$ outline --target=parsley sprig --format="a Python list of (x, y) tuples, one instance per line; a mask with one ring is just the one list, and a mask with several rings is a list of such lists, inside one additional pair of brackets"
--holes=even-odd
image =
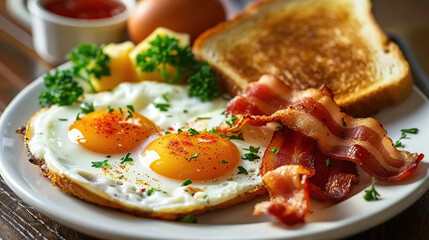
[(83, 88), (79, 85), (78, 80), (83, 80), (87, 82), (94, 93), (96, 90), (91, 81), (92, 76), (99, 79), (103, 76), (110, 76), (110, 70), (109, 66), (110, 60), (109, 56), (103, 52), (103, 46), (97, 47), (92, 44), (86, 44), (84, 45), (80, 45), (73, 49), (67, 57), (72, 64), (72, 68), (61, 70), (56, 70), (54, 74), (48, 73), (44, 78), (44, 83), (47, 90), (43, 92), (39, 95), (39, 104), (43, 107), (53, 104), (57, 104), (61, 106), (70, 105), (75, 102), (79, 102), (79, 98), (83, 93)]
[(410, 128), (408, 129), (401, 129), (401, 137), (394, 143), (394, 147), (402, 147), (404, 146), (401, 141), (402, 139), (406, 139), (407, 137), (407, 133), (410, 134), (417, 134), (419, 130), (417, 129), (419, 128)]
[(70, 105), (75, 102), (79, 102), (79, 98), (83, 93), (83, 89), (73, 77), (73, 73), (69, 70), (56, 70), (53, 74), (49, 73), (44, 77), (44, 84), (46, 88), (46, 91), (43, 91), (39, 96), (39, 104), (43, 107), (53, 104), (57, 104), (61, 106)]
[(91, 82), (91, 77), (93, 76), (97, 79), (101, 79), (102, 76), (110, 76), (110, 70), (109, 65), (110, 61), (110, 57), (106, 54), (103, 51), (104, 46), (97, 47), (96, 45), (92, 44), (82, 44), (73, 49), (67, 57), (74, 67), (72, 67), (74, 75), (86, 80), (90, 86), (93, 92), (97, 92), (95, 88)]
[(191, 97), (196, 97), (200, 98), (203, 102), (207, 102), (220, 96), (219, 88), (216, 79), (215, 81), (215, 76), (207, 62), (203, 62), (200, 66), (198, 71), (192, 76), (188, 79), (188, 83), (190, 87), (188, 94)]
[[(183, 45), (179, 45), (179, 40), (168, 35), (157, 35), (153, 40), (149, 42), (150, 47), (144, 52), (137, 55), (136, 60), (136, 65), (144, 72), (150, 72), (157, 71), (167, 83), (175, 83), (187, 74), (190, 74), (194, 69), (197, 62), (189, 48)], [(175, 75), (168, 71), (168, 66), (174, 67), (176, 71)]]
[(375, 179), (373, 176), (372, 179), (371, 189), (367, 190), (365, 190), (366, 194), (363, 197), (364, 199), (368, 201), (372, 201), (379, 200), (380, 195), (376, 190), (374, 184), (375, 186)]
[[(158, 72), (167, 83), (176, 83), (183, 78), (189, 76), (188, 81), (190, 88), (188, 94), (192, 97), (197, 97), (204, 101), (209, 101), (221, 95), (220, 94), (217, 83), (214, 78), (214, 74), (206, 62), (201, 63), (196, 60), (191, 49), (186, 46), (179, 44), (179, 40), (173, 37), (166, 35), (157, 35), (153, 40), (149, 42), (150, 47), (145, 51), (137, 55), (136, 60), (136, 66), (140, 68), (143, 72)], [(168, 66), (173, 67), (175, 71), (174, 73), (168, 70)]]

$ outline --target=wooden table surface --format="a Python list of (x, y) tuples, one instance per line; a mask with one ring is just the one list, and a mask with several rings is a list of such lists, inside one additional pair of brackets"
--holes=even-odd
[[(16, 21), (7, 10), (5, 0), (0, 0), (0, 115), (14, 96), (33, 80), (55, 66), (44, 61), (33, 51), (31, 33)], [(78, 232), (50, 219), (27, 204), (14, 194), (0, 176), (0, 240), (5, 239), (96, 239), (87, 235)], [(374, 0), (374, 12), (378, 21), (384, 29), (392, 30), (402, 35), (411, 45), (416, 58), (424, 70), (429, 74), (429, 1), (417, 0), (410, 1), (390, 0)], [(348, 238), (351, 239), (429, 239), (429, 190), (419, 200), (397, 216), (371, 229)]]

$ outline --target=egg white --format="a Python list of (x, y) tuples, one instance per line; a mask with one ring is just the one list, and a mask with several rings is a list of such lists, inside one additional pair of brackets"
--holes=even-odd
[[(258, 174), (263, 154), (272, 136), (272, 130), (251, 129), (248, 133), (244, 135), (245, 141), (239, 140), (231, 140), (237, 147), (242, 157), (247, 151), (243, 148), (248, 148), (250, 145), (260, 147), (258, 154), (261, 158), (253, 161), (244, 160), (240, 159), (239, 165), (247, 170), (248, 174), (237, 174), (238, 169), (232, 169), (231, 173), (221, 178), (203, 182), (195, 182), (188, 186), (181, 186), (182, 182), (164, 177), (151, 170), (150, 165), (159, 155), (153, 151), (144, 152), (147, 145), (153, 138), (149, 139), (131, 153), (132, 163), (120, 164), (120, 158), (126, 154), (116, 154), (108, 156), (87, 150), (75, 143), (71, 142), (68, 136), (68, 130), (75, 120), (77, 115), (80, 111), (80, 107), (77, 103), (70, 106), (61, 106), (54, 105), (49, 108), (43, 109), (33, 116), (28, 127), (30, 137), (27, 143), (30, 152), (37, 158), (44, 159), (49, 169), (65, 176), (89, 191), (100, 196), (118, 201), (123, 205), (149, 212), (184, 213), (220, 204), (263, 185), (261, 178)], [(147, 81), (138, 83), (123, 83), (112, 91), (93, 94), (85, 94), (84, 102), (93, 102), (95, 110), (107, 109), (108, 106), (115, 109), (121, 108), (125, 110), (127, 105), (133, 105), (135, 111), (143, 115), (152, 121), (161, 129), (161, 133), (168, 131), (175, 131), (180, 128), (187, 129), (191, 127), (200, 131), (218, 126), (225, 118), (223, 113), (228, 101), (224, 99), (219, 99), (209, 102), (202, 102), (197, 98), (188, 98), (188, 87)], [(152, 103), (167, 103), (162, 94), (167, 94), (170, 106), (166, 112), (160, 110)], [(111, 167), (103, 168), (93, 168), (91, 162), (97, 162), (107, 159)], [(210, 119), (196, 120), (201, 117)]]

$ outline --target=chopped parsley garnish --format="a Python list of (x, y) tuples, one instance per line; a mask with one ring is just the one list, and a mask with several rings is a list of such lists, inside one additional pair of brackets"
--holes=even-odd
[(81, 113), (87, 114), (95, 111), (94, 106), (92, 102), (90, 103), (88, 102), (84, 102), (80, 105)]
[(168, 96), (169, 93), (168, 92), (163, 94), (162, 93), (162, 98), (167, 102), (171, 101), (170, 100)]
[(242, 149), (250, 152), (253, 153), (258, 153), (258, 152), (261, 147), (258, 147), (256, 148), (252, 146), (249, 146), (249, 148), (244, 148)]
[(188, 158), (189, 160), (187, 161), (191, 161), (190, 160), (198, 158), (198, 154), (196, 153), (192, 155)]
[(80, 113), (77, 113), (76, 119), (77, 120), (75, 121), (80, 120)]
[(242, 137), (241, 133), (238, 135), (233, 135), (229, 136), (220, 134), (217, 132), (215, 128), (212, 128), (207, 132), (218, 135), (226, 139), (231, 140), (240, 140), (244, 141), (243, 137)]
[(408, 129), (401, 129), (401, 137), (394, 143), (394, 147), (403, 147), (401, 140), (407, 138), (407, 133), (412, 134), (417, 134), (419, 130), (417, 129), (419, 128), (412, 128)]
[(215, 128), (211, 128), (208, 132), (214, 134), (218, 134)]
[[(110, 113), (114, 111), (114, 109), (109, 106), (111, 105), (107, 106), (107, 112)], [(121, 113), (122, 113), (122, 112), (121, 111)]]
[(366, 200), (369, 201), (379, 200), (380, 195), (375, 189), (375, 179), (376, 178), (372, 177), (372, 181), (371, 188), (370, 190), (365, 190), (366, 194), (362, 197)]
[(68, 70), (63, 70), (61, 71), (57, 70), (52, 74), (48, 72), (44, 78), (44, 83), (46, 90), (42, 92), (39, 96), (39, 103), (41, 107), (45, 107), (53, 104), (57, 104), (60, 106), (70, 105), (75, 102), (79, 102), (79, 98), (83, 93), (83, 89), (73, 77), (72, 71)]
[(183, 130), (179, 128), (177, 131), (178, 135), (179, 134), (182, 132), (183, 132)]
[(123, 177), (124, 179), (124, 175), (119, 175), (121, 176), (116, 177), (121, 180)]
[(277, 154), (279, 151), (279, 149), (272, 147), (274, 148), (272, 148), (269, 150), (275, 154)]
[(169, 131), (165, 131), (165, 135), (170, 134), (172, 133)]
[(134, 105), (129, 105), (125, 106), (132, 112), (135, 112), (135, 110), (133, 106)]
[(260, 159), (260, 157), (256, 155), (258, 152), (260, 148), (261, 147), (256, 148), (252, 146), (249, 146), (249, 148), (243, 148), (243, 150), (249, 151), (249, 153), (245, 153), (244, 155), (245, 156), (241, 158), (244, 160), (247, 160), (252, 161), (258, 159)]
[(226, 111), (227, 110), (223, 110), (221, 113), (221, 115), (225, 115)]
[(417, 128), (412, 128), (408, 129), (401, 129), (401, 132), (405, 133), (416, 134), (418, 133), (419, 129)]
[(225, 160), (221, 160), (222, 164), (225, 164), (229, 162)]
[(405, 132), (403, 132), (402, 131), (401, 136), (394, 144), (394, 147), (403, 147), (401, 140), (406, 138), (407, 136)]
[(189, 131), (188, 132), (190, 135), (191, 136), (199, 135), (200, 133), (196, 130), (192, 128), (191, 128), (187, 130)]
[[(181, 79), (187, 76), (190, 76), (187, 81), (190, 86), (188, 94), (192, 97), (197, 97), (204, 101), (209, 101), (221, 95), (220, 94), (217, 83), (214, 78), (214, 74), (206, 62), (201, 63), (196, 60), (191, 49), (186, 46), (179, 45), (179, 40), (173, 37), (166, 35), (157, 35), (153, 40), (149, 42), (150, 47), (145, 51), (137, 55), (136, 60), (136, 66), (140, 68), (143, 72), (158, 72), (167, 83), (176, 83)], [(172, 71), (168, 71), (168, 67), (173, 67), (175, 71), (173, 75)]]
[(248, 175), (248, 171), (243, 167), (242, 166), (238, 166), (238, 173), (236, 174), (243, 174)]
[(68, 119), (64, 118), (60, 118), (57, 120), (62, 121), (68, 121)]
[(336, 166), (334, 162), (332, 162), (330, 158), (327, 158), (325, 161), (327, 167), (331, 166), (334, 167)]
[(154, 188), (150, 188), (147, 192), (147, 195), (150, 196), (153, 194), (154, 190)]
[(186, 181), (181, 184), (181, 186), (187, 186), (193, 183), (192, 182), (190, 179), (187, 179)]
[(107, 160), (96, 162), (91, 162), (92, 164), (91, 168), (92, 167), (97, 168), (101, 168), (107, 166), (111, 166), (107, 163), (108, 161), (108, 159), (105, 159)]
[(243, 137), (240, 135), (239, 136), (235, 135), (228, 136), (224, 135), (221, 135), (222, 137), (227, 139), (230, 140), (240, 140), (244, 141)]
[(199, 117), (195, 119), (197, 120), (195, 121), (204, 120), (209, 120), (212, 118), (210, 117)]
[(186, 223), (197, 223), (197, 218), (195, 216), (191, 215), (187, 215), (178, 221), (181, 221), (179, 222)]
[(128, 110), (124, 117), (127, 118), (133, 118), (133, 115), (130, 110)]
[(119, 110), (122, 115), (123, 113), (123, 111), (121, 107), (119, 107)]
[(164, 191), (159, 189), (150, 188), (147, 193), (148, 196), (151, 196), (154, 192), (155, 191), (160, 192), (166, 194), (168, 193)]
[(130, 152), (126, 154), (127, 155), (119, 159), (122, 161), (119, 163), (124, 164), (126, 162), (131, 162), (135, 161), (133, 159), (129, 157), (131, 154)]
[(252, 153), (245, 153), (243, 158), (242, 156), (242, 159), (245, 160), (253, 161), (257, 159), (260, 159), (260, 157)]
[(155, 107), (156, 109), (157, 107), (160, 111), (164, 111), (164, 112), (168, 111), (168, 109), (170, 106), (170, 104), (166, 103), (153, 103)]
[(97, 91), (91, 82), (91, 77), (93, 76), (97, 79), (101, 79), (102, 76), (110, 76), (110, 70), (109, 66), (110, 60), (109, 56), (103, 52), (104, 46), (97, 47), (93, 44), (82, 44), (73, 49), (67, 57), (71, 61), (74, 75), (86, 79), (91, 88), (93, 92)]
[(183, 113), (188, 113), (188, 111), (189, 110), (185, 109), (184, 108)]
[(225, 123), (226, 123), (231, 127), (233, 126), (234, 122), (237, 118), (235, 115), (231, 114), (225, 119)]

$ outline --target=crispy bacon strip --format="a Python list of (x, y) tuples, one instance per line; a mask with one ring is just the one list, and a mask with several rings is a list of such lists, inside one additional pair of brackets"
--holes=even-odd
[(359, 183), (359, 176), (355, 162), (343, 161), (329, 158), (327, 166), (328, 156), (323, 153), (320, 149), (316, 148), (314, 161), (314, 165), (316, 174), (309, 179), (308, 186), (309, 184), (308, 190), (311, 197), (322, 200), (328, 200), (334, 202), (338, 202), (347, 198), (354, 185)]
[[(314, 153), (317, 147), (316, 142), (312, 139), (308, 138), (303, 135), (285, 128), (284, 130), (279, 132), (275, 132), (273, 137), (267, 149), (269, 150), (264, 153), (263, 160), (260, 171), (262, 176), (266, 174), (267, 172), (284, 165), (300, 165), (310, 171), (314, 171)], [(277, 153), (273, 152), (273, 149), (277, 149), (279, 151)]]
[[(359, 165), (366, 171), (380, 180), (389, 181), (397, 181), (413, 172), (424, 155), (397, 150), (394, 146), (391, 139), (386, 136), (386, 132), (378, 121), (373, 118), (354, 118), (340, 111), (327, 88), (317, 89), (309, 89), (301, 91), (291, 89), (275, 78), (264, 76), (256, 83), (251, 85), (245, 93), (235, 98), (228, 104), (227, 112), (248, 120), (252, 124), (259, 125), (274, 121), (282, 122), (287, 128), (300, 133), (315, 140), (320, 150), (329, 157), (334, 159), (351, 161)], [(237, 124), (228, 130), (234, 131), (240, 128), (240, 124)]]
[(304, 221), (304, 218), (308, 213), (310, 209), (310, 203), (308, 193), (306, 190), (306, 175), (311, 175), (310, 171), (299, 165), (285, 165), (268, 172), (263, 176), (263, 180), (269, 192), (271, 200), (258, 203), (255, 207), (253, 215), (267, 214), (268, 213), (274, 216), (286, 225), (293, 225)]
[[(354, 185), (358, 183), (358, 174), (356, 166), (353, 162), (334, 160), (336, 159), (329, 159), (327, 164), (328, 157), (318, 149), (315, 140), (288, 129), (284, 129), (283, 131), (275, 133), (264, 155), (261, 167), (261, 174), (263, 175), (269, 171), (284, 165), (300, 165), (313, 173), (308, 176), (308, 190), (311, 197), (323, 200), (329, 200), (333, 202), (337, 202), (346, 198)], [(277, 153), (273, 153), (272, 149), (278, 149)]]

